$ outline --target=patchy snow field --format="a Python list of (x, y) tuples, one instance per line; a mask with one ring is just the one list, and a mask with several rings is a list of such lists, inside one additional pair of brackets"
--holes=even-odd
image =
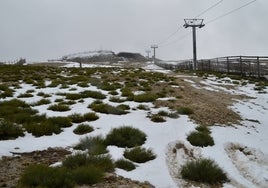
[[(148, 181), (156, 187), (163, 188), (188, 187), (188, 184), (180, 176), (179, 172), (182, 165), (189, 160), (201, 157), (214, 159), (226, 173), (231, 181), (224, 184), (224, 187), (268, 187), (268, 94), (260, 94), (254, 90), (254, 84), (248, 84), (243, 86), (232, 84), (236, 89), (227, 90), (224, 86), (224, 82), (211, 76), (201, 82), (203, 86), (198, 86), (193, 81), (187, 80), (194, 87), (221, 92), (230, 92), (237, 95), (244, 94), (253, 98), (242, 101), (237, 101), (231, 108), (240, 114), (243, 120), (240, 125), (227, 126), (221, 125), (215, 126), (210, 129), (215, 142), (215, 146), (203, 148), (191, 146), (186, 138), (189, 133), (194, 130), (197, 125), (192, 122), (187, 116), (181, 116), (177, 119), (168, 119), (163, 123), (154, 123), (147, 117), (147, 112), (142, 110), (130, 110), (130, 113), (121, 116), (115, 115), (98, 114), (100, 118), (96, 121), (90, 123), (96, 130), (86, 135), (80, 136), (74, 134), (73, 131), (77, 125), (67, 128), (61, 133), (57, 135), (37, 137), (28, 134), (15, 140), (0, 141), (0, 156), (12, 155), (12, 152), (27, 152), (46, 149), (49, 147), (70, 147), (79, 142), (79, 139), (86, 136), (105, 135), (113, 128), (125, 125), (132, 126), (145, 132), (148, 136), (146, 142), (143, 146), (147, 148), (151, 148), (157, 156), (156, 159), (143, 164), (138, 164), (135, 170), (128, 172), (120, 169), (116, 169), (116, 174), (136, 180), (143, 181)], [(62, 116), (69, 115), (73, 113), (83, 113), (91, 111), (87, 107), (91, 99), (86, 99), (83, 103), (79, 103), (72, 105), (72, 109), (67, 112), (54, 112), (47, 110), (48, 105), (44, 105), (35, 107), (41, 114), (45, 113), (49, 116)], [(51, 101), (55, 101), (55, 93), (65, 91), (59, 88), (49, 88), (37, 89), (27, 84), (21, 83), (22, 89), (16, 90), (15, 97), (24, 92), (30, 89), (34, 89), (36, 93), (41, 92), (51, 94)], [(123, 149), (113, 146), (108, 146), (110, 153), (115, 160), (123, 157)], [(37, 97), (23, 99), (28, 103), (32, 103), (41, 99)], [(123, 102), (132, 108), (138, 107), (139, 103), (131, 102)], [(160, 68), (150, 64), (147, 67), (148, 71), (160, 70)], [(162, 109), (155, 109), (151, 103), (143, 103), (150, 107), (152, 112), (156, 112)], [(187, 153), (182, 147), (176, 147), (179, 145), (184, 146), (191, 154)], [(76, 92), (85, 89), (80, 87), (72, 85), (77, 88)], [(97, 90), (93, 85), (86, 89)], [(103, 102), (114, 104), (107, 99)], [(105, 95), (109, 96), (108, 92), (102, 91)], [(75, 64), (69, 64), (70, 68)]]

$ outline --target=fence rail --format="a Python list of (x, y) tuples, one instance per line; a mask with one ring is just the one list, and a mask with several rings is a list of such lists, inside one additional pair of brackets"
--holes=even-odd
[[(246, 76), (250, 76), (259, 77), (259, 78), (265, 75), (268, 75), (268, 56), (228, 56), (226, 57), (221, 57), (210, 59), (206, 59), (198, 60), (197, 63), (197, 70), (206, 71), (211, 71), (220, 72), (231, 73), (240, 74)], [(184, 60), (186, 61), (181, 61), (176, 64), (172, 63), (164, 62), (158, 62), (156, 63), (157, 65), (166, 69), (177, 70), (192, 70), (193, 68), (193, 60)]]

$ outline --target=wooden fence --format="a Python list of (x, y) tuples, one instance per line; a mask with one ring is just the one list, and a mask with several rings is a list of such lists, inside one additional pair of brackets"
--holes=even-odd
[[(239, 74), (246, 76), (263, 77), (261, 76), (268, 75), (268, 56), (228, 56), (226, 57), (222, 57), (210, 59), (206, 59), (198, 60), (197, 63), (197, 70), (206, 71), (210, 71), (221, 72)], [(173, 64), (166, 62), (158, 62), (156, 63), (157, 65), (166, 69), (175, 70), (193, 70), (193, 60), (184, 60), (186, 61), (181, 61), (175, 64), (173, 62)]]

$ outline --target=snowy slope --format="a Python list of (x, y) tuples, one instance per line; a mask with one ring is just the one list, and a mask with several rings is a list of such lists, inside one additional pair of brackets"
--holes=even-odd
[[(157, 156), (156, 159), (143, 164), (138, 164), (138, 168), (130, 172), (119, 169), (115, 170), (117, 174), (140, 181), (148, 181), (156, 187), (162, 188), (185, 187), (184, 181), (178, 177), (178, 170), (188, 159), (186, 154), (182, 152), (172, 153), (172, 148), (178, 143), (183, 144), (194, 152), (197, 157), (204, 157), (213, 159), (222, 167), (227, 174), (231, 182), (224, 184), (224, 187), (267, 187), (268, 183), (268, 120), (267, 116), (268, 108), (268, 94), (260, 94), (254, 90), (254, 84), (248, 84), (244, 86), (239, 86), (235, 89), (225, 91), (224, 89), (215, 77), (210, 77), (203, 81), (204, 87), (199, 89), (213, 89), (220, 92), (231, 92), (237, 94), (242, 94), (253, 97), (253, 98), (242, 101), (237, 101), (234, 105), (230, 107), (239, 113), (243, 119), (241, 125), (225, 126), (217, 126), (210, 128), (215, 142), (215, 146), (203, 148), (194, 147), (186, 140), (187, 134), (193, 130), (197, 126), (186, 116), (181, 116), (177, 119), (169, 119), (165, 122), (160, 124), (154, 123), (150, 119), (146, 118), (147, 112), (142, 110), (131, 110), (129, 114), (118, 116), (114, 115), (98, 114), (100, 117), (97, 121), (89, 123), (96, 129), (89, 136), (102, 135), (106, 135), (112, 128), (127, 125), (135, 127), (145, 132), (148, 136), (144, 147), (152, 149)], [(26, 152), (45, 149), (49, 147), (69, 147), (77, 143), (81, 137), (71, 132), (77, 127), (76, 123), (73, 127), (67, 128), (59, 135), (45, 136), (37, 138), (29, 134), (14, 140), (0, 141), (0, 156), (13, 155), (9, 152)], [(48, 105), (44, 105), (36, 107), (41, 114), (45, 113), (49, 116), (62, 116), (69, 115), (73, 113), (84, 113), (90, 111), (86, 106), (94, 99), (86, 99), (85, 102), (73, 105), (71, 111), (65, 112), (52, 112), (47, 109)], [(52, 95), (51, 101), (55, 100), (55, 93), (59, 92), (64, 92), (64, 89), (56, 88), (45, 88), (37, 89), (28, 84), (21, 83), (21, 89), (17, 89), (15, 96), (25, 92), (30, 89), (34, 89), (36, 93), (39, 92), (44, 92)], [(122, 157), (123, 149), (113, 146), (109, 146), (109, 151), (115, 160)], [(148, 71), (158, 71), (162, 68), (160, 68), (152, 64), (147, 64)], [(36, 97), (24, 99), (27, 103), (35, 102), (41, 98)], [(151, 107), (151, 112), (156, 112), (162, 109), (155, 109), (151, 103), (144, 103)], [(132, 108), (140, 104), (133, 102), (124, 102)], [(72, 84), (71, 88), (77, 88), (76, 93), (85, 89)], [(99, 90), (95, 87), (91, 86), (87, 90)], [(105, 94), (109, 96), (108, 92), (102, 91)], [(105, 99), (105, 103), (112, 103)], [(160, 72), (166, 72), (164, 69)]]

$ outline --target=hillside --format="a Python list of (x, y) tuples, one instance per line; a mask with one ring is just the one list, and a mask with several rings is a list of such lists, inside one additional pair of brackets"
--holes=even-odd
[(140, 54), (136, 53), (126, 52), (120, 52), (117, 54), (116, 55), (113, 51), (109, 51), (102, 50), (98, 51), (92, 51), (77, 53), (64, 56), (63, 56), (61, 60), (63, 61), (80, 62), (86, 63), (99, 62), (108, 62), (113, 63), (122, 62), (146, 62), (147, 60), (145, 57)]
[[(74, 155), (83, 152), (75, 147), (83, 139), (101, 136), (105, 139), (114, 128), (129, 127), (139, 130), (147, 136), (139, 146), (151, 151), (156, 157), (144, 163), (132, 161), (136, 169), (129, 171), (116, 167), (113, 174), (105, 177), (106, 184), (112, 181), (116, 181), (116, 176), (127, 178), (146, 183), (135, 186), (164, 188), (177, 187), (208, 187), (208, 184), (190, 181), (182, 177), (181, 172), (182, 168), (187, 162), (210, 158), (226, 173), (229, 181), (221, 181), (211, 186), (224, 187), (263, 187), (267, 186), (268, 151), (266, 147), (268, 143), (267, 112), (268, 107), (267, 88), (267, 81), (252, 80), (230, 75), (223, 75), (217, 76), (210, 74), (198, 75), (194, 74), (176, 73), (162, 69), (153, 64), (145, 63), (142, 69), (100, 66), (99, 67), (78, 69), (62, 67), (10, 66), (2, 66), (0, 70), (0, 113), (1, 125), (5, 125), (1, 120), (7, 121), (15, 126), (19, 124), (23, 131), (16, 135), (3, 131), (0, 142), (0, 155), (3, 159), (0, 163), (1, 174), (0, 185), (10, 186), (16, 184), (22, 172), (28, 165), (41, 162), (47, 165), (60, 166), (66, 155), (70, 152)], [(114, 144), (106, 144), (104, 154), (109, 154), (113, 162), (125, 157), (126, 147), (119, 146)], [(212, 137), (213, 143), (206, 145), (197, 146), (188, 137), (193, 133), (200, 132)], [(82, 123), (91, 128), (89, 132), (76, 135), (75, 131)], [(123, 186), (127, 186), (129, 180), (120, 180)], [(21, 155), (26, 161), (16, 157)]]

